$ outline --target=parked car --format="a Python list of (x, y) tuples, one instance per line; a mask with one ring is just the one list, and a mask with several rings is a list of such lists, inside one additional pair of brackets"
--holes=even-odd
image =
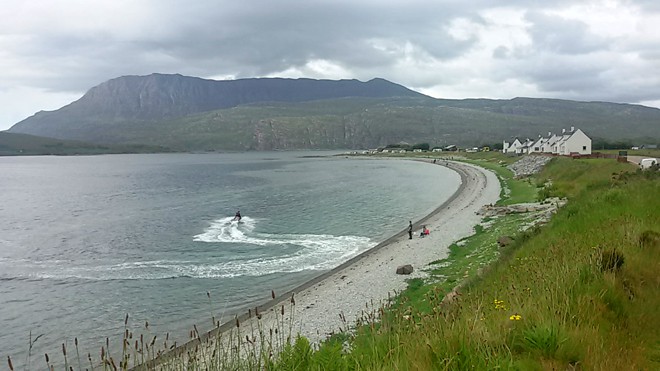
[(658, 164), (658, 160), (655, 158), (645, 158), (640, 161), (640, 168), (644, 170), (645, 169), (649, 169), (654, 166)]

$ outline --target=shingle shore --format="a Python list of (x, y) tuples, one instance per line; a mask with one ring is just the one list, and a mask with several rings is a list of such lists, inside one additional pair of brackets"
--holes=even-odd
[[(450, 244), (474, 233), (474, 228), (483, 218), (476, 214), (482, 206), (494, 203), (499, 199), (500, 184), (495, 174), (482, 168), (465, 163), (450, 161), (441, 161), (436, 165), (445, 166), (457, 172), (461, 177), (461, 184), (456, 193), (427, 216), (414, 223), (415, 231), (412, 239), (408, 239), (407, 227), (392, 237), (334, 269), (270, 301), (259, 307), (260, 319), (256, 319), (254, 308), (251, 317), (244, 315), (238, 318), (241, 334), (237, 337), (235, 321), (231, 321), (200, 337), (202, 345), (207, 339), (215, 339), (218, 332), (232, 332), (232, 338), (245, 340), (246, 335), (253, 336), (253, 329), (260, 328), (265, 335), (277, 328), (281, 331), (291, 329), (293, 338), (298, 334), (307, 337), (312, 343), (325, 339), (328, 335), (346, 327), (346, 322), (351, 325), (367, 308), (376, 308), (389, 297), (406, 288), (407, 279), (425, 276), (424, 269), (430, 262), (447, 257)], [(399, 275), (395, 273), (397, 266), (411, 264), (415, 270), (412, 275)], [(180, 354), (200, 345), (200, 341), (192, 341), (170, 352)], [(430, 231), (430, 235), (424, 238), (418, 237), (422, 222)], [(407, 226), (408, 219), (403, 216), (401, 222), (402, 228)], [(291, 295), (295, 296), (295, 305), (291, 306)], [(433, 195), (429, 195), (429, 200), (433, 202)]]

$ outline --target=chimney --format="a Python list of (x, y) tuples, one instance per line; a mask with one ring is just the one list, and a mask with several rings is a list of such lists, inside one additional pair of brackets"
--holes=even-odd
[(565, 132), (565, 129), (562, 129), (562, 134), (566, 133)]
[(552, 135), (552, 133), (550, 132), (548, 132), (548, 137), (551, 137)]
[(571, 126), (571, 132), (574, 132), (575, 130), (574, 126)]

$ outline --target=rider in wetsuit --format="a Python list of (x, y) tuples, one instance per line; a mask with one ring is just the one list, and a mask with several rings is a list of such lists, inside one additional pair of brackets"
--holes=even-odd
[(240, 221), (242, 218), (240, 212), (240, 211), (241, 210), (237, 211), (233, 220), (236, 221)]

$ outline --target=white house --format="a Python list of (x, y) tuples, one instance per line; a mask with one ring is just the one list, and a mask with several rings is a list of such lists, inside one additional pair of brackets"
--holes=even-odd
[(533, 143), (529, 149), (528, 153), (539, 153), (543, 152), (543, 147), (544, 143), (550, 138), (545, 138), (540, 135), (539, 135), (538, 139)]
[(534, 143), (534, 141), (528, 138), (521, 144), (521, 146), (520, 151), (515, 153), (522, 154), (529, 154)]
[(503, 144), (503, 153), (520, 153), (519, 151), (521, 150), (522, 144), (518, 138), (514, 138), (514, 139), (511, 143), (504, 141)]
[(551, 145), (551, 153), (556, 154), (560, 154), (559, 151), (560, 145), (564, 140), (568, 138), (568, 136), (565, 136), (565, 129), (562, 129), (562, 134), (558, 135), (557, 135), (555, 140)]
[(522, 142), (516, 138), (511, 143), (503, 141), (503, 153), (518, 154), (543, 153), (550, 153), (558, 155), (585, 154), (591, 154), (592, 149), (591, 144), (591, 139), (579, 129), (572, 127), (570, 131), (563, 130), (559, 135), (548, 132), (548, 137), (539, 136), (536, 141), (528, 139)]
[(552, 132), (548, 132), (548, 136), (547, 140), (542, 143), (541, 148), (541, 152), (544, 153), (552, 153), (552, 148), (554, 143), (558, 140), (558, 136), (555, 134), (550, 133)]
[(535, 142), (528, 138), (521, 142), (518, 138), (514, 138), (514, 139), (511, 143), (504, 141), (503, 144), (503, 153), (528, 154), (529, 150), (534, 143)]
[(591, 139), (579, 129), (575, 130), (575, 128), (571, 126), (571, 131), (564, 134), (561, 139), (558, 143), (558, 155), (584, 154), (591, 154), (592, 150), (591, 145)]

